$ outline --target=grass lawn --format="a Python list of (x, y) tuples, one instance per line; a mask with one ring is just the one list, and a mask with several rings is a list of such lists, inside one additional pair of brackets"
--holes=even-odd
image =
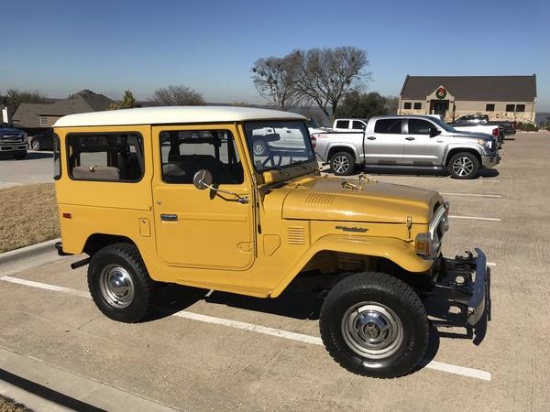
[(0, 189), (0, 253), (16, 249), (60, 237), (57, 207), (53, 182), (29, 185), (17, 186), (4, 189)]
[(27, 408), (23, 405), (9, 398), (0, 395), (0, 412), (32, 412), (32, 410)]

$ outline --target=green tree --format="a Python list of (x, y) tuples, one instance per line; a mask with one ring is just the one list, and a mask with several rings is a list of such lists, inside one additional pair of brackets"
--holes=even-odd
[(137, 102), (132, 93), (130, 90), (126, 90), (122, 100), (120, 103), (112, 103), (110, 106), (110, 110), (124, 109), (131, 108), (141, 107), (141, 105)]
[(42, 93), (38, 91), (21, 91), (17, 89), (12, 88), (7, 90), (6, 95), (2, 96), (2, 104), (6, 106), (11, 117), (13, 115), (21, 103), (46, 103), (48, 100), (46, 96)]
[(388, 110), (386, 106), (387, 103), (385, 98), (376, 92), (366, 93), (362, 93), (356, 90), (354, 90), (346, 94), (343, 99), (335, 114), (335, 117), (340, 118), (369, 118), (373, 116), (388, 114)]
[(205, 103), (201, 94), (190, 88), (185, 86), (167, 86), (169, 87), (157, 89), (154, 93), (153, 100), (157, 105), (164, 106), (195, 105), (204, 105)]

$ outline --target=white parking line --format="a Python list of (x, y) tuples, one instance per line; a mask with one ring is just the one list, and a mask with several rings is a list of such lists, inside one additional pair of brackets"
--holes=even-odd
[[(321, 338), (317, 337), (273, 328), (237, 321), (205, 315), (195, 313), (184, 310), (171, 315), (195, 321), (225, 326), (233, 328), (267, 335), (286, 339), (320, 346), (324, 346)], [(480, 370), (434, 361), (423, 360), (422, 365), (427, 368), (472, 378), (491, 381), (491, 373)], [(10, 276), (1, 276), (0, 280), (25, 286), (73, 295), (87, 298), (91, 298), (90, 293), (68, 288), (18, 278)]]
[(462, 219), (469, 220), (473, 220), (492, 221), (499, 222), (502, 220), (499, 218), (493, 218), (481, 217), (467, 216), (449, 215), (450, 218)]

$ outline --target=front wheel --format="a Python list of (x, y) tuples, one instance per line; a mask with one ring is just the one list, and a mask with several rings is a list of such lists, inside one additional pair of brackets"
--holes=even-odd
[(470, 179), (474, 178), (478, 171), (480, 166), (479, 161), (476, 156), (471, 153), (464, 152), (456, 154), (450, 159), (449, 166), (449, 171), (452, 177), (458, 179)]
[(134, 245), (126, 243), (118, 243), (106, 247), (100, 250), (91, 258), (88, 270), (88, 286), (94, 302), (101, 312), (111, 319), (127, 323), (133, 323), (141, 321), (150, 311), (154, 282), (149, 276), (147, 270), (138, 250)]
[(340, 176), (347, 176), (351, 175), (354, 169), (355, 165), (355, 160), (353, 155), (347, 152), (338, 152), (332, 156), (330, 160), (330, 164), (331, 168), (335, 175)]
[(32, 140), (31, 141), (31, 147), (33, 150), (34, 151), (40, 151), (41, 149), (41, 145), (38, 139), (34, 139)]
[(383, 273), (358, 273), (350, 276), (341, 281), (329, 292), (321, 309), (320, 318), (320, 330), (322, 339), (329, 353), (337, 362), (350, 371), (362, 375), (379, 378), (393, 378), (407, 374), (417, 365), (426, 351), (429, 336), (428, 321), (424, 306), (415, 291), (403, 281)]
[(263, 156), (267, 154), (268, 150), (267, 143), (262, 139), (255, 139), (252, 144), (253, 150), (254, 155), (259, 156)]

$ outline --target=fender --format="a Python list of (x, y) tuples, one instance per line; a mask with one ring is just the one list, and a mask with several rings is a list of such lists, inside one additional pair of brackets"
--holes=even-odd
[(422, 273), (428, 271), (433, 264), (433, 260), (424, 260), (416, 255), (413, 242), (408, 242), (394, 238), (387, 238), (341, 235), (328, 235), (321, 238), (312, 245), (305, 254), (300, 257), (271, 292), (269, 297), (278, 297), (307, 264), (318, 252), (325, 251), (330, 251), (385, 258), (397, 264), (404, 269), (410, 272)]

